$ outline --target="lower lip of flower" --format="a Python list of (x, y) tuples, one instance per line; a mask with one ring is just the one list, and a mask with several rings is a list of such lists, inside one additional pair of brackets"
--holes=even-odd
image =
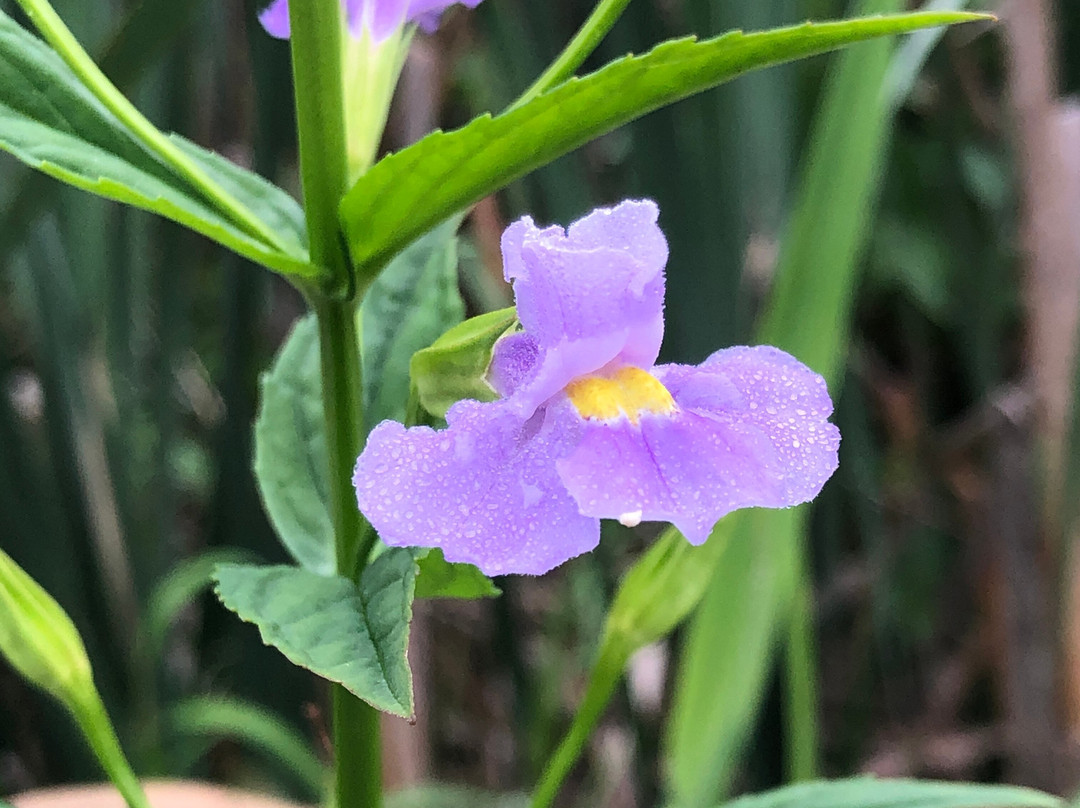
[(574, 380), (565, 388), (565, 392), (581, 417), (590, 420), (612, 420), (625, 417), (635, 424), (639, 421), (641, 413), (665, 414), (674, 411), (676, 406), (672, 396), (659, 380), (646, 371), (632, 366), (625, 366), (608, 375), (596, 375), (584, 376)]

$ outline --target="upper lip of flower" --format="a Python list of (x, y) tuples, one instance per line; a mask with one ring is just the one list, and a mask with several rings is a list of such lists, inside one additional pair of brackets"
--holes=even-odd
[[(361, 36), (366, 30), (375, 42), (381, 42), (408, 22), (416, 22), (428, 31), (435, 27), (439, 16), (447, 7), (459, 3), (472, 8), (478, 5), (481, 0), (342, 0), (353, 36)], [(280, 38), (288, 38), (290, 34), (288, 10), (288, 0), (273, 0), (259, 16), (260, 22), (271, 35)]]
[(833, 407), (822, 379), (789, 355), (770, 347), (721, 350), (697, 367), (654, 364), (663, 334), (664, 267), (668, 247), (656, 223), (659, 211), (651, 201), (632, 201), (595, 212), (567, 228), (538, 229), (528, 217), (509, 226), (502, 239), (506, 278), (512, 280), (523, 330), (503, 338), (495, 346), (488, 378), (502, 398), (489, 404), (461, 401), (447, 413), (448, 429), (442, 432), (385, 422), (374, 429), (356, 467), (359, 506), (389, 545), (440, 546), (449, 560), (473, 562), (490, 574), (513, 572), (539, 574), (596, 545), (600, 518), (614, 518), (631, 525), (643, 520), (671, 520), (693, 543), (703, 542), (717, 520), (729, 511), (746, 506), (785, 507), (811, 499), (835, 469), (839, 433), (827, 419)]

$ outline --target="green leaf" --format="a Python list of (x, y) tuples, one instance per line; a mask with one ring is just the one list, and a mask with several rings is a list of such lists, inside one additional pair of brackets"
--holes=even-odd
[(458, 261), (456, 231), (461, 220), (454, 218), (419, 239), (404, 250), (377, 278), (365, 297), (361, 310), (365, 419), (370, 426), (386, 419), (405, 420), (409, 390), (409, 368), (412, 355), (430, 345), (449, 328), (460, 322), (464, 316), (464, 305), (458, 289)]
[(447, 331), (430, 345), (414, 354), (410, 366), (411, 379), (417, 390), (421, 405), (429, 412), (443, 418), (450, 406), (462, 399), (493, 401), (497, 396), (485, 379), (495, 341), (515, 327), (517, 321), (515, 308), (510, 307), (471, 318)]
[(383, 552), (364, 570), (358, 586), (343, 577), (320, 575), (308, 570), (285, 566), (262, 567), (231, 564), (220, 565), (215, 572), (216, 592), (225, 606), (258, 627), (264, 642), (280, 650), (290, 661), (342, 686), (377, 709), (410, 719), (413, 713), (412, 679), (406, 656), (417, 566), (410, 551), (394, 547)]
[(574, 79), (499, 117), (482, 116), (453, 133), (437, 132), (379, 162), (354, 185), (341, 204), (340, 213), (354, 263), (370, 275), (415, 238), (445, 219), (528, 172), (643, 114), (724, 82), (750, 70), (824, 52), (856, 41), (986, 17), (959, 13), (920, 13), (805, 25), (749, 34), (735, 31), (704, 42), (689, 38), (663, 43), (645, 55), (622, 59), (580, 79)]
[(83, 190), (165, 216), (200, 233), (251, 260), (281, 272), (300, 277), (315, 277), (320, 271), (309, 263), (302, 212), (294, 200), (277, 187), (213, 154), (175, 136), (173, 142), (249, 210), (294, 247), (287, 254), (250, 235), (206, 201), (202, 193), (143, 148), (126, 127), (89, 92), (55, 52), (0, 11), (0, 148), (32, 167)]
[(288, 769), (307, 790), (311, 798), (318, 799), (324, 794), (328, 778), (328, 770), (312, 751), (310, 743), (292, 727), (280, 718), (259, 705), (222, 697), (192, 697), (184, 700), (169, 710), (167, 720), (173, 732), (179, 736), (207, 738), (214, 740), (228, 738), (261, 752)]
[(738, 799), (725, 804), (722, 808), (1058, 808), (1064, 804), (1061, 799), (1034, 790), (1020, 787), (863, 777), (843, 780), (808, 782)]
[(446, 561), (441, 549), (432, 549), (419, 557), (417, 561), (418, 571), (416, 590), (416, 598), (438, 598), (475, 599), (489, 597), (496, 597), (502, 593), (488, 577), (473, 565), (464, 563), (453, 563)]
[(330, 576), (336, 569), (334, 535), (329, 502), (328, 459), (322, 402), (318, 334), (314, 316), (309, 315), (298, 320), (270, 370), (261, 380), (261, 405), (255, 424), (254, 471), (264, 505), (280, 540), (296, 561), (308, 570)]

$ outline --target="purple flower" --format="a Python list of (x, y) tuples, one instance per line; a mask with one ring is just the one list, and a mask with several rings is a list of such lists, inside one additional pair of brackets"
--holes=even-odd
[[(433, 31), (437, 26), (441, 13), (449, 6), (460, 3), (474, 9), (482, 0), (342, 0), (352, 34), (359, 37), (366, 29), (375, 42), (381, 42), (407, 22), (416, 22), (426, 31)], [(260, 21), (269, 34), (278, 38), (287, 39), (290, 34), (288, 0), (274, 0), (259, 16)]]
[(384, 421), (373, 430), (354, 474), (360, 508), (388, 545), (441, 547), (448, 560), (473, 563), (489, 574), (540, 574), (597, 546), (600, 518), (614, 518), (631, 527), (644, 520), (672, 522), (693, 544), (703, 543), (721, 516), (743, 507), (789, 507), (812, 499), (837, 467), (838, 429), (826, 420), (833, 408), (823, 379), (786, 353), (771, 347), (734, 347), (714, 353), (699, 366), (654, 365), (661, 344), (666, 242), (656, 223), (658, 210), (651, 201), (627, 201), (613, 208), (597, 210), (568, 228), (537, 229), (528, 217), (512, 224), (502, 238), (505, 277), (513, 283), (522, 330), (498, 341), (487, 377), (501, 398), (488, 404), (465, 400), (449, 409), (445, 431)]

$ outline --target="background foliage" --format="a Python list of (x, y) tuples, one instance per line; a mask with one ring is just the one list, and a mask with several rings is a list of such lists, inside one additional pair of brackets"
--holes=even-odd
[[(1033, 147), (1006, 89), (1028, 53), (1007, 24), (993, 30), (956, 30), (933, 54), (909, 93), (885, 103), (853, 88), (815, 125), (831, 60), (819, 59), (762, 72), (644, 118), (526, 178), (474, 210), (457, 265), (469, 314), (504, 306), (496, 241), (504, 223), (527, 210), (539, 221), (568, 222), (595, 205), (634, 195), (657, 199), (671, 247), (665, 360), (696, 362), (720, 346), (751, 340), (778, 262), (787, 256), (798, 190), (815, 175), (820, 191), (799, 272), (804, 307), (821, 306), (830, 288), (853, 300), (853, 320), (801, 336), (800, 346), (837, 340), (848, 360), (832, 368), (843, 440), (840, 471), (812, 512), (801, 562), (764, 535), (741, 535), (724, 560), (730, 586), (712, 599), (710, 719), (687, 730), (678, 718), (686, 665), (678, 662), (698, 627), (639, 653), (571, 786), (581, 805), (650, 805), (666, 789), (704, 800), (771, 786), (810, 770), (1013, 781), (1067, 793), (1080, 779), (1072, 738), (1079, 685), (1066, 629), (1071, 625), (1070, 508), (1075, 474), (1051, 497), (1033, 346), (1024, 339), (1048, 313), (1028, 303), (1032, 267), (1022, 239), (1024, 180)], [(216, 778), (311, 799), (319, 794), (326, 725), (322, 689), (207, 597), (212, 560), (283, 562), (250, 474), (257, 381), (303, 305), (284, 283), (171, 224), (63, 188), (0, 159), (0, 542), (73, 615), (91, 654), (101, 689), (139, 772)], [(394, 784), (439, 779), (507, 792), (531, 785), (576, 706), (616, 582), (653, 536), (608, 525), (601, 549), (544, 578), (501, 580), (502, 599), (418, 605), (412, 645), (419, 725), (388, 724)], [(287, 49), (257, 29), (253, 2), (57, 2), (56, 7), (110, 75), (154, 121), (284, 184), (296, 184)], [(540, 72), (590, 10), (585, 0), (489, 0), (473, 15), (455, 15), (437, 37), (415, 42), (386, 146), (411, 142), (437, 124), (458, 124), (479, 111), (501, 109)], [(44, 784), (97, 778), (96, 769), (64, 715), (0, 666), (0, 795)], [(587, 68), (678, 34), (761, 28), (853, 11), (838, 0), (635, 0)], [(1080, 89), (1080, 11), (1063, 1), (1054, 25), (1064, 91)], [(707, 783), (687, 783), (679, 749), (720, 741)], [(853, 197), (852, 175), (821, 168), (830, 125), (846, 168), (865, 160), (866, 198)], [(850, 73), (899, 65), (888, 47), (852, 48)], [(838, 277), (843, 239), (853, 240), (854, 282)], [(898, 9), (899, 2), (869, 2), (862, 11)], [(788, 598), (807, 620), (789, 621)], [(733, 626), (756, 629), (749, 645)]]

